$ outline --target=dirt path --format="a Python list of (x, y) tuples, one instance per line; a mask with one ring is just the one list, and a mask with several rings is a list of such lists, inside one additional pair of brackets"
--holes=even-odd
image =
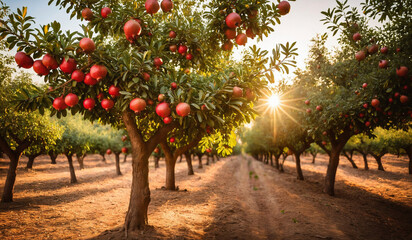
[[(172, 192), (163, 190), (165, 169), (162, 161), (161, 168), (155, 170), (151, 161), (150, 171), (151, 203), (149, 209), (149, 223), (151, 227), (141, 235), (141, 239), (412, 239), (412, 177), (397, 171), (404, 171), (402, 162), (395, 160), (385, 160), (388, 172), (372, 171), (366, 172), (359, 169), (352, 169), (343, 161), (338, 174), (337, 197), (329, 197), (321, 192), (323, 172), (326, 166), (326, 156), (319, 157), (315, 165), (311, 164), (311, 159), (303, 157), (303, 170), (306, 181), (297, 181), (294, 171), (294, 163), (288, 159), (285, 165), (286, 173), (281, 174), (271, 167), (248, 157), (237, 156), (224, 159), (198, 170), (196, 161), (194, 161), (195, 176), (188, 176), (186, 162), (178, 163), (176, 169), (176, 182), (181, 191)], [(86, 169), (76, 171), (80, 184), (68, 185), (69, 176), (67, 162), (63, 157), (58, 157), (58, 165), (50, 165), (48, 157), (37, 158), (32, 172), (23, 169), (26, 160), (21, 161), (15, 189), (15, 202), (11, 204), (0, 204), (0, 239), (124, 239), (124, 234), (119, 231), (124, 220), (130, 193), (131, 175), (130, 162), (120, 164), (124, 176), (116, 176), (113, 159), (108, 158), (108, 163), (101, 162), (99, 156), (88, 156), (85, 161)], [(6, 160), (0, 159), (0, 184), (4, 184), (5, 176)], [(390, 187), (389, 191), (383, 191), (386, 187)]]

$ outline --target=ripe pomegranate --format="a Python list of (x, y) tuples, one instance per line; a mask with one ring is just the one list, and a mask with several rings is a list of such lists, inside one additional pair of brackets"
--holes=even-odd
[(112, 154), (112, 150), (111, 149), (107, 149), (106, 153), (107, 155), (111, 155)]
[(61, 71), (67, 74), (71, 74), (72, 72), (76, 70), (76, 65), (77, 65), (76, 61), (72, 58), (68, 58), (67, 62), (65, 57), (64, 59), (63, 57), (62, 63), (61, 61), (60, 67)]
[(184, 117), (190, 114), (190, 105), (186, 103), (179, 103), (176, 107), (176, 113), (180, 116)]
[(153, 105), (154, 103), (154, 101), (150, 99), (148, 99), (147, 102), (148, 105)]
[(247, 38), (246, 34), (242, 33), (241, 33), (237, 35), (236, 39), (236, 43), (239, 45), (245, 45), (247, 42)]
[(171, 45), (169, 48), (170, 51), (172, 52), (176, 52), (177, 50), (177, 45)]
[(81, 11), (83, 12), (81, 13), (83, 18), (88, 21), (91, 21), (93, 17), (93, 11), (92, 13), (91, 9), (87, 8), (85, 8)]
[(182, 55), (186, 54), (188, 49), (187, 46), (183, 45), (180, 45), (178, 49), (178, 52)]
[(368, 103), (364, 103), (363, 106), (366, 110), (368, 107)]
[(233, 48), (233, 43), (229, 40), (227, 41), (222, 45), (222, 49), (225, 51), (231, 51)]
[(106, 77), (107, 73), (107, 68), (105, 66), (101, 65), (93, 65), (90, 70), (90, 75), (98, 81)]
[(146, 107), (146, 101), (140, 98), (136, 98), (132, 100), (129, 105), (130, 109), (136, 113), (143, 111)]
[(316, 107), (317, 112), (318, 111), (322, 111), (323, 109), (323, 107), (319, 105), (317, 106)]
[(201, 107), (202, 112), (203, 111), (207, 110), (207, 107), (204, 103)]
[(169, 139), (170, 143), (174, 143), (175, 142), (175, 138), (173, 137), (172, 137)]
[(108, 93), (114, 98), (120, 96), (120, 88), (113, 85), (111, 85), (108, 90)]
[(366, 57), (365, 53), (364, 51), (360, 51), (356, 53), (355, 56), (356, 60), (361, 61), (365, 59)]
[(225, 20), (226, 24), (229, 28), (235, 28), (240, 26), (242, 20), (241, 19), (240, 15), (234, 12), (231, 13), (227, 16)]
[(84, 83), (87, 85), (93, 86), (93, 85), (97, 84), (98, 81), (94, 78), (92, 77), (90, 73), (87, 73), (84, 80)]
[(248, 13), (248, 17), (251, 19), (254, 19), (258, 14), (258, 10), (251, 10), (249, 14)]
[(380, 105), (380, 101), (377, 99), (372, 99), (371, 104), (372, 106), (376, 108)]
[(33, 64), (33, 69), (38, 75), (43, 76), (47, 75), (49, 74), (49, 70), (44, 66), (41, 60), (36, 60)]
[(152, 14), (153, 14), (157, 13), (160, 7), (158, 1), (156, 0), (146, 0), (145, 5), (145, 6), (147, 13)]
[(211, 153), (212, 151), (213, 150), (209, 148), (205, 150), (207, 151), (205, 152)]
[(327, 145), (327, 142), (326, 141), (322, 141), (322, 145)]
[(380, 60), (379, 64), (379, 68), (386, 68), (388, 65), (388, 61), (386, 60)]
[(187, 60), (192, 60), (193, 59), (193, 55), (191, 54), (187, 54), (186, 57)]
[(169, 38), (176, 38), (177, 34), (175, 33), (177, 32), (171, 31), (169, 33)]
[(408, 68), (404, 66), (402, 66), (396, 69), (396, 73), (399, 77), (403, 77), (407, 76), (408, 72)]
[(362, 88), (366, 89), (365, 88), (369, 85), (367, 83), (363, 83)]
[(163, 62), (162, 58), (158, 57), (154, 58), (154, 62), (153, 60), (155, 66), (158, 67), (160, 67), (163, 63)]
[(245, 96), (246, 94), (246, 99), (249, 101), (253, 101), (255, 99), (255, 95), (253, 91), (254, 90), (252, 90), (248, 88), (247, 90), (246, 88)]
[(85, 78), (85, 74), (80, 70), (76, 70), (72, 73), (71, 78), (72, 79), (76, 81), (76, 82), (80, 82), (84, 81)]
[(96, 50), (95, 43), (89, 38), (84, 38), (80, 40), (79, 45), (85, 53), (91, 53)]
[(394, 101), (392, 100), (394, 99), (390, 98), (388, 99), (389, 103), (392, 103)]
[(401, 48), (396, 48), (396, 52), (398, 53), (401, 52)]
[(321, 134), (325, 136), (327, 135), (327, 132), (325, 131)]
[(290, 5), (287, 1), (283, 1), (279, 3), (277, 7), (278, 7), (279, 13), (281, 15), (285, 15), (289, 13), (290, 11)]
[(67, 94), (64, 100), (66, 105), (70, 106), (68, 107), (72, 107), (74, 106), (78, 103), (79, 99), (77, 95), (72, 93)]
[(159, 104), (156, 107), (156, 111), (157, 115), (158, 115), (163, 118), (170, 116), (171, 110), (168, 103), (163, 102)]
[(395, 98), (398, 98), (400, 96), (399, 92), (396, 92), (394, 95)]
[(125, 135), (124, 134), (121, 138), (124, 143), (126, 141), (128, 137)]
[(171, 0), (163, 0), (161, 3), (161, 8), (163, 12), (168, 12), (172, 10), (173, 6), (173, 4)]
[(256, 36), (256, 34), (255, 34), (253, 29), (252, 28), (248, 28), (246, 31), (247, 38), (248, 37), (252, 39), (254, 39)]
[(127, 40), (129, 40), (129, 42), (133, 43), (135, 39), (136, 38), (141, 34), (141, 30), (142, 30), (141, 26), (136, 20), (132, 19), (125, 23), (124, 28), (124, 32)]
[(387, 54), (388, 52), (388, 47), (384, 47), (382, 48), (381, 48), (380, 52), (383, 54)]
[(159, 102), (163, 102), (165, 99), (165, 95), (163, 94), (159, 94), (158, 96), (158, 100)]
[(309, 115), (312, 111), (311, 109), (306, 109), (306, 111)]
[(97, 96), (98, 101), (99, 100), (102, 100), (104, 98), (104, 94), (103, 93), (99, 93)]
[(172, 90), (176, 90), (177, 88), (177, 83), (173, 82), (171, 84), (171, 88)]
[(353, 39), (355, 42), (361, 40), (362, 39), (361, 34), (357, 32), (357, 34), (356, 32), (353, 36)]
[(91, 98), (86, 98), (83, 102), (83, 104), (84, 108), (88, 110), (92, 110), (95, 106), (95, 100)]
[(357, 95), (359, 95), (360, 94), (358, 90), (356, 90), (355, 93)]
[(368, 46), (368, 50), (369, 54), (373, 54), (377, 52), (378, 52), (379, 49), (377, 45), (376, 44), (372, 44), (374, 45)]
[(53, 70), (58, 68), (59, 67), (58, 63), (55, 59), (51, 54), (47, 54), (43, 57), (42, 61), (43, 65), (48, 69), (53, 69)]
[(105, 7), (101, 9), (101, 14), (102, 18), (107, 18), (110, 13), (111, 15), (112, 11), (109, 7)]
[(362, 118), (365, 116), (364, 113), (359, 113), (359, 117)]
[(400, 102), (403, 104), (407, 102), (408, 102), (408, 97), (405, 95), (401, 95), (400, 98)]
[(368, 127), (369, 127), (371, 123), (368, 121), (366, 123), (365, 121), (365, 126)]
[(103, 99), (101, 102), (101, 106), (107, 111), (111, 109), (112, 107), (113, 109), (114, 103), (111, 99)]
[(233, 90), (232, 97), (235, 98), (239, 98), (243, 96), (243, 90), (240, 88), (236, 86), (232, 88), (234, 89)]
[(170, 117), (165, 117), (163, 120), (164, 123), (166, 124), (170, 124), (172, 122), (172, 118)]
[(235, 39), (237, 34), (236, 30), (234, 29), (229, 28), (225, 30), (225, 34), (228, 39)]
[(127, 153), (128, 152), (128, 148), (124, 147), (123, 147), (121, 151), (124, 153)]
[(190, 73), (190, 69), (188, 68), (187, 67), (184, 71), (185, 74), (189, 74)]
[(160, 149), (159, 151), (159, 148), (155, 148), (154, 151), (155, 153), (159, 153)]
[(307, 105), (311, 104), (310, 103), (310, 100), (306, 100), (305, 103)]
[(15, 56), (15, 60), (18, 66), (23, 68), (28, 69), (32, 67), (34, 62), (32, 58), (29, 56), (25, 54), (27, 53), (21, 52), (17, 52)]
[(62, 110), (66, 109), (68, 107), (65, 102), (63, 98), (64, 97), (58, 97), (54, 99), (53, 103), (53, 107), (57, 110), (59, 111)]

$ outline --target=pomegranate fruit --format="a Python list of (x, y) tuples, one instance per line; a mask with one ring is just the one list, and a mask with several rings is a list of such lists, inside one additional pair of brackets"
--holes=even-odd
[(373, 54), (377, 52), (378, 52), (379, 49), (377, 45), (375, 43), (374, 45), (368, 46), (368, 52), (369, 54)]
[(212, 151), (213, 150), (209, 148), (205, 150), (207, 151), (205, 152), (211, 153)]
[(235, 28), (240, 26), (242, 20), (241, 19), (240, 15), (234, 12), (231, 13), (227, 16), (225, 20), (226, 24), (229, 28)]
[(386, 68), (388, 65), (388, 61), (386, 60), (380, 60), (379, 64), (379, 68)]
[(388, 47), (384, 47), (382, 48), (381, 48), (380, 52), (383, 54), (387, 54), (388, 52)]
[(190, 105), (186, 103), (179, 103), (176, 107), (176, 112), (179, 116), (184, 117), (190, 114)]
[(229, 28), (225, 30), (225, 34), (228, 39), (235, 39), (237, 35), (237, 33), (235, 29), (233, 29)]
[(97, 84), (97, 80), (95, 78), (91, 77), (91, 74), (89, 73), (87, 73), (84, 79), (84, 83), (87, 85), (91, 85), (90, 86)]
[(312, 111), (311, 109), (306, 109), (306, 111), (309, 115)]
[(371, 104), (372, 106), (376, 108), (380, 105), (380, 101), (377, 99), (372, 99)]
[(143, 74), (143, 78), (146, 82), (150, 80), (150, 75), (148, 73), (144, 72), (143, 72), (142, 76)]
[(242, 33), (238, 34), (240, 35), (237, 35), (236, 39), (236, 43), (239, 45), (245, 45), (247, 42), (247, 38), (246, 34)]
[(163, 120), (164, 123), (166, 124), (170, 124), (172, 122), (172, 118), (170, 117), (165, 117)]
[(159, 151), (159, 148), (155, 148), (154, 151), (155, 153), (159, 153), (160, 149)]
[(87, 8), (85, 8), (81, 11), (83, 12), (81, 13), (83, 18), (86, 20), (91, 21), (93, 17), (93, 11), (92, 13), (91, 9)]
[(15, 56), (15, 60), (18, 66), (23, 68), (28, 69), (32, 67), (34, 62), (32, 58), (25, 53), (23, 52), (17, 52)]
[(407, 102), (408, 102), (408, 97), (405, 95), (401, 95), (400, 98), (400, 102), (403, 104)]
[(204, 103), (201, 107), (202, 112), (203, 111), (207, 110), (207, 107)]
[(136, 113), (143, 111), (146, 107), (146, 101), (140, 98), (136, 98), (132, 100), (129, 105), (129, 108)]
[(158, 67), (160, 67), (163, 63), (163, 62), (162, 58), (158, 57), (154, 58), (154, 62), (153, 60), (155, 66)]
[(352, 38), (353, 38), (353, 39), (355, 42), (361, 40), (362, 38), (360, 33), (355, 33)]
[(101, 106), (107, 111), (111, 109), (112, 107), (113, 109), (114, 103), (111, 99), (103, 99), (101, 102)]
[(326, 141), (322, 141), (322, 145), (327, 145), (327, 142)]
[(408, 68), (404, 66), (402, 66), (396, 69), (396, 73), (399, 77), (403, 77), (407, 76), (408, 72)]
[(165, 95), (163, 94), (159, 94), (158, 96), (158, 100), (159, 102), (163, 102), (165, 99)]
[(168, 12), (172, 10), (173, 6), (173, 4), (171, 0), (163, 0), (161, 3), (161, 8), (163, 12)]
[(171, 31), (169, 33), (169, 38), (176, 38), (177, 34), (175, 33), (177, 32)]
[(235, 98), (239, 98), (243, 96), (243, 90), (240, 88), (236, 86), (232, 88), (234, 89), (233, 90), (232, 97)]
[(171, 88), (172, 90), (176, 90), (177, 88), (177, 83), (173, 82), (171, 84)]
[(64, 97), (58, 97), (54, 99), (53, 103), (53, 107), (57, 110), (59, 111), (62, 110), (66, 109), (68, 107), (65, 102), (63, 98)]
[(107, 18), (110, 13), (111, 15), (112, 11), (109, 7), (105, 7), (101, 9), (101, 14), (102, 18)]
[(128, 152), (128, 148), (124, 147), (123, 147), (121, 151), (124, 153), (127, 153)]
[(145, 5), (145, 6), (147, 13), (152, 14), (153, 14), (157, 13), (160, 8), (159, 4), (157, 0), (146, 0)]
[(318, 111), (322, 111), (323, 109), (323, 107), (319, 105), (317, 106), (316, 107), (317, 112)]
[(71, 76), (71, 79), (75, 80), (76, 82), (80, 82), (84, 81), (85, 77), (85, 74), (80, 70), (77, 70), (73, 71), (73, 72)]
[(366, 89), (365, 88), (369, 85), (367, 83), (363, 83), (362, 88)]
[(369, 127), (371, 123), (368, 121), (366, 123), (365, 121), (365, 126), (368, 127)]
[(120, 96), (120, 88), (113, 85), (111, 85), (108, 90), (108, 93), (114, 98)]
[(397, 91), (394, 95), (395, 98), (398, 98), (400, 95), (399, 91), (398, 93)]
[(183, 45), (180, 45), (178, 49), (178, 52), (182, 55), (186, 54), (188, 49), (187, 46)]
[(356, 60), (361, 61), (365, 59), (366, 57), (365, 53), (364, 51), (360, 51), (356, 53), (355, 56)]
[(306, 100), (305, 103), (307, 105), (311, 104), (310, 103), (310, 100)]
[(98, 81), (106, 77), (107, 73), (107, 68), (105, 66), (101, 65), (93, 65), (90, 70), (90, 75)]
[(49, 69), (46, 68), (43, 64), (41, 60), (38, 60), (34, 61), (33, 65), (33, 69), (38, 75), (43, 76), (48, 75), (49, 73)]
[(368, 103), (364, 103), (363, 106), (366, 110), (368, 107)]
[(72, 93), (68, 93), (70, 94), (67, 94), (64, 100), (66, 105), (70, 107), (72, 107), (76, 105), (79, 101), (79, 99), (77, 95)]
[(42, 61), (43, 65), (48, 69), (52, 69), (53, 70), (58, 68), (59, 67), (58, 63), (54, 57), (50, 54), (46, 54), (43, 58)]
[(245, 95), (247, 100), (249, 101), (253, 101), (255, 99), (255, 95), (253, 91), (253, 90), (248, 88), (247, 90), (246, 88)]
[(107, 149), (106, 153), (107, 155), (111, 155), (112, 154), (112, 150), (111, 149)]
[(231, 51), (233, 48), (233, 44), (232, 42), (228, 40), (229, 41), (227, 41), (222, 45), (222, 49), (225, 51)]
[(154, 103), (154, 101), (150, 99), (148, 99), (147, 102), (148, 105), (153, 105)]
[(193, 59), (193, 55), (191, 54), (187, 54), (186, 57), (187, 60), (192, 60)]
[(249, 14), (248, 13), (248, 17), (251, 19), (254, 19), (258, 14), (258, 10), (251, 10)]
[(86, 98), (83, 102), (83, 104), (84, 108), (88, 110), (92, 110), (95, 106), (95, 100), (91, 98)]
[(163, 102), (159, 104), (156, 107), (156, 111), (157, 115), (158, 115), (163, 118), (170, 116), (171, 110), (168, 103)]
[(170, 143), (174, 143), (175, 142), (175, 138), (173, 137), (172, 137), (169, 139)]
[(169, 48), (170, 51), (172, 52), (176, 52), (177, 50), (177, 45), (171, 45)]
[(278, 5), (277, 7), (280, 15), (285, 15), (289, 13), (290, 11), (290, 7), (291, 9), (289, 2), (287, 1), (281, 1)]
[(80, 40), (79, 45), (85, 53), (91, 53), (96, 50), (95, 43), (89, 38), (84, 38)]
[(71, 74), (72, 72), (76, 70), (76, 65), (77, 65), (76, 61), (72, 58), (68, 58), (67, 62), (65, 57), (64, 59), (63, 57), (62, 63), (61, 61), (60, 67), (61, 71), (67, 74)]
[(125, 23), (124, 28), (124, 32), (127, 40), (129, 40), (129, 42), (133, 43), (135, 39), (136, 38), (141, 34), (141, 30), (142, 30), (141, 26), (136, 20), (132, 19)]
[(247, 38), (248, 37), (252, 39), (254, 39), (256, 36), (256, 34), (255, 34), (253, 29), (252, 28), (248, 28), (246, 31)]
[(124, 134), (121, 138), (121, 139), (124, 143), (126, 141), (128, 137), (125, 135)]
[(99, 93), (97, 96), (98, 101), (99, 100), (102, 100), (104, 98), (104, 94), (103, 93)]

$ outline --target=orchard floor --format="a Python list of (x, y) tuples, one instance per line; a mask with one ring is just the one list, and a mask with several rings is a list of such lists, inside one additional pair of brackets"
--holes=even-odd
[[(172, 192), (160, 189), (164, 184), (165, 168), (162, 161), (160, 168), (155, 170), (151, 161), (150, 167), (151, 201), (149, 209), (149, 228), (139, 235), (139, 239), (366, 239), (412, 239), (412, 175), (407, 174), (407, 159), (403, 157), (399, 159), (394, 156), (384, 156), (383, 161), (386, 172), (378, 171), (373, 158), (369, 159), (371, 170), (353, 169), (342, 156), (338, 172), (335, 198), (322, 193), (322, 185), (327, 163), (327, 157), (321, 154), (313, 165), (309, 156), (302, 158), (305, 181), (296, 180), (294, 163), (291, 157), (286, 160), (285, 173), (281, 173), (269, 166), (254, 160), (248, 156), (237, 156), (224, 159), (198, 170), (197, 158), (194, 162), (195, 175), (188, 176), (185, 161), (176, 165), (176, 182), (181, 190)], [(131, 181), (131, 166), (130, 161), (121, 164), (123, 176), (116, 176), (113, 156), (108, 157), (107, 163), (102, 162), (99, 155), (86, 156), (84, 170), (78, 170), (77, 161), (75, 166), (79, 184), (69, 184), (68, 164), (63, 156), (59, 156), (57, 165), (51, 165), (48, 156), (36, 159), (33, 169), (28, 171), (24, 169), (27, 159), (23, 158), (20, 163), (14, 192), (14, 203), (0, 204), (0, 239), (125, 239), (121, 228), (128, 205)], [(5, 180), (8, 160), (0, 158), (0, 186), (2, 191)], [(355, 159), (359, 167), (364, 167), (357, 155)]]

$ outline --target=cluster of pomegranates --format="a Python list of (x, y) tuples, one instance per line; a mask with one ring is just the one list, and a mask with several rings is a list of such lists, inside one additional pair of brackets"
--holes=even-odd
[[(188, 47), (186, 46), (182, 43), (178, 46), (178, 45), (173, 43), (169, 46), (169, 50), (172, 52), (177, 52), (181, 55), (185, 57), (189, 61), (193, 59), (193, 57), (194, 57), (192, 53), (188, 53)], [(174, 31), (170, 31), (169, 34), (169, 38), (174, 39), (177, 37), (177, 33)]]
[(243, 93), (243, 89), (237, 86), (234, 86), (233, 88), (232, 97), (235, 98), (239, 98), (244, 97), (249, 101), (253, 101), (255, 99), (255, 95), (253, 91), (249, 88), (246, 89), (245, 93)]
[[(242, 20), (240, 15), (236, 12), (232, 12), (225, 17), (226, 28), (224, 33), (227, 39), (223, 44), (221, 48), (225, 51), (231, 51), (233, 47), (232, 39), (235, 39), (235, 42), (239, 45), (246, 45), (248, 37), (252, 39), (256, 36), (256, 32), (257, 30), (251, 27), (246, 28), (243, 22), (243, 24), (246, 31), (244, 34), (236, 29), (242, 25)], [(290, 9), (290, 5), (288, 1), (281, 1), (277, 7), (280, 15), (285, 15), (289, 13)], [(251, 10), (247, 17), (250, 19), (255, 19), (258, 14), (258, 10)]]

